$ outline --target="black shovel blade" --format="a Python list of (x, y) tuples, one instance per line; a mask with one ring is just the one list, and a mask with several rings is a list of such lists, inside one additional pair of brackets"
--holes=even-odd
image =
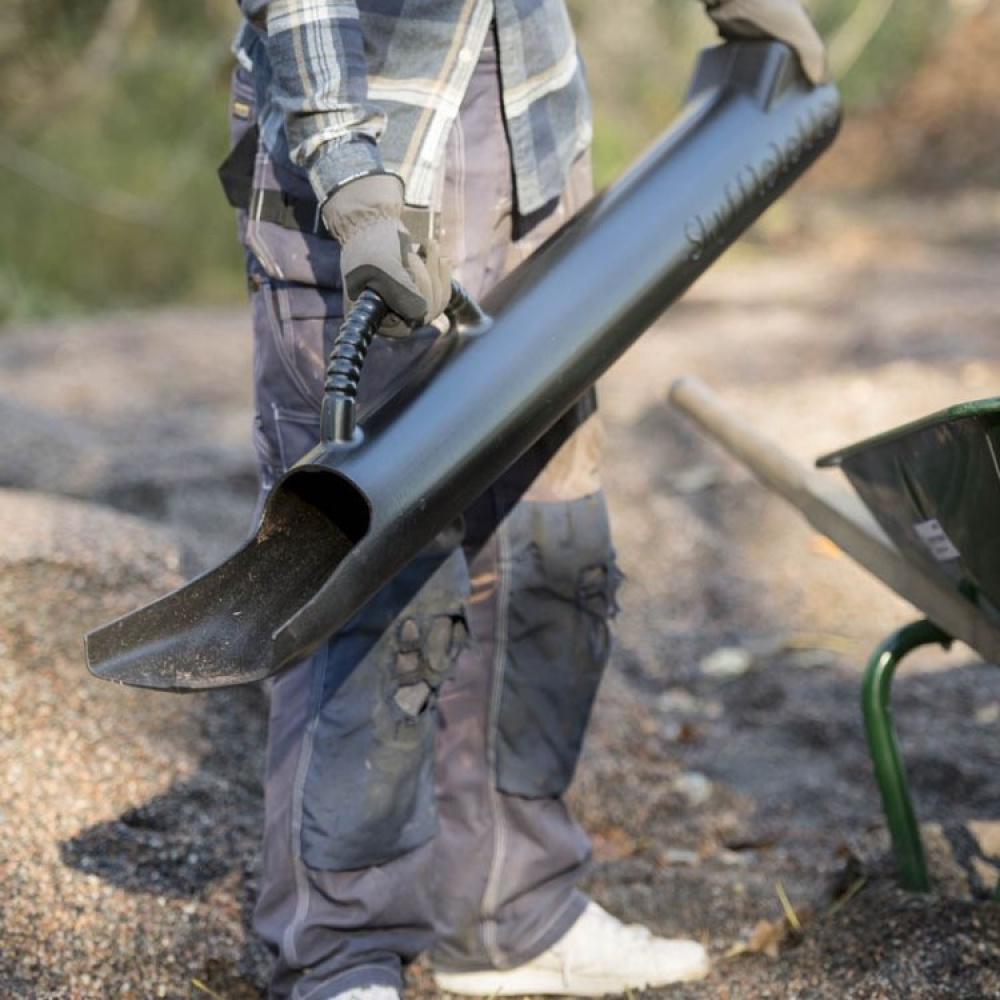
[[(356, 529), (368, 516), (357, 517), (366, 501), (332, 473), (294, 477), (288, 487), (274, 490), (254, 536), (222, 564), (160, 599), (87, 634), (86, 653), (89, 670), (100, 679), (135, 686), (174, 691), (194, 691), (249, 683), (267, 678), (285, 665), (274, 659), (273, 635), (312, 599), (363, 534)], [(337, 518), (336, 511), (346, 497), (350, 516)], [(352, 536), (341, 525), (347, 522)]]

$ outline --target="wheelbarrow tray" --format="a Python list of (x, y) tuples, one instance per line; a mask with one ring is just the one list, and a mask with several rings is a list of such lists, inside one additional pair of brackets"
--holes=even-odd
[(964, 594), (995, 622), (1000, 623), (1000, 469), (997, 456), (1000, 449), (1000, 396), (956, 405), (856, 443), (817, 460), (818, 467), (840, 467), (858, 495), (902, 554)]

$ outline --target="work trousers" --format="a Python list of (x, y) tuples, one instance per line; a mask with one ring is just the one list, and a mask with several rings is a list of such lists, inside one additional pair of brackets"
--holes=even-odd
[[(274, 953), (273, 1000), (325, 1000), (351, 987), (378, 984), (401, 988), (404, 965), (428, 949), (443, 968), (469, 970), (522, 964), (557, 941), (580, 915), (586, 901), (576, 888), (589, 856), (588, 842), (561, 798), (571, 779), (608, 650), (617, 578), (605, 506), (596, 471), (602, 433), (590, 393), (432, 545), (310, 658), (278, 675), (271, 684), (263, 858), (254, 928)], [(343, 315), (338, 246), (332, 239), (241, 214), (254, 319), (256, 440), (264, 491), (317, 440), (325, 360)], [(530, 219), (516, 215), (493, 43), (487, 42), (448, 144), (436, 217), (437, 236), (458, 280), (479, 297), (563, 223), (590, 195), (589, 163), (582, 157), (562, 199)], [(361, 415), (440, 334), (427, 328), (406, 339), (375, 338), (358, 395)], [(260, 149), (254, 171), (254, 186), (308, 199), (305, 177), (279, 167)], [(252, 118), (252, 81), (238, 68), (234, 85), (234, 139)]]

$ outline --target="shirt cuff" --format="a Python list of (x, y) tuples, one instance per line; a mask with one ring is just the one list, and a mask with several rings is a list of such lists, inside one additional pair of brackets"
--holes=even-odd
[(309, 178), (318, 201), (321, 205), (339, 188), (350, 181), (362, 176), (385, 173), (386, 171), (376, 144), (365, 136), (352, 139), (335, 140), (324, 143), (319, 149), (308, 169)]

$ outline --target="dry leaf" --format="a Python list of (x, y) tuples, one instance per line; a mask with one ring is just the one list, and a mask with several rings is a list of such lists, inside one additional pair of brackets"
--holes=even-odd
[(742, 954), (749, 954), (761, 953), (771, 958), (777, 958), (781, 944), (785, 942), (789, 936), (791, 928), (786, 919), (778, 921), (761, 920), (757, 922), (749, 938), (745, 941), (738, 942), (730, 947), (725, 954), (726, 958), (734, 957)]
[(812, 536), (811, 541), (811, 548), (814, 554), (827, 558), (836, 559), (841, 559), (845, 557), (842, 549), (826, 536), (817, 534)]

